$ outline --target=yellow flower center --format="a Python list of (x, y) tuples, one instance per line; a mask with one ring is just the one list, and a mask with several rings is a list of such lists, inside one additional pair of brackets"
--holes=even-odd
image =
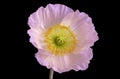
[(47, 48), (51, 53), (56, 55), (59, 56), (70, 53), (74, 50), (77, 42), (76, 38), (73, 32), (69, 27), (58, 24), (59, 25), (56, 25), (48, 29), (45, 33), (45, 41), (47, 44)]

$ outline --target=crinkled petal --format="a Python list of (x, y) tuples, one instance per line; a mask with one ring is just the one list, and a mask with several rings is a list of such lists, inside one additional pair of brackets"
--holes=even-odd
[(35, 58), (36, 57), (38, 62), (42, 65), (45, 66), (50, 69), (51, 68), (55, 71), (60, 73), (72, 70), (76, 70), (76, 71), (80, 70), (84, 70), (88, 68), (88, 65), (93, 55), (92, 52), (91, 48), (88, 49), (86, 49), (79, 52), (81, 53), (67, 54), (63, 56), (57, 56), (53, 55), (50, 53), (43, 50), (39, 50), (37, 54), (36, 52)]
[(35, 47), (39, 49), (43, 49), (43, 47), (45, 44), (43, 40), (44, 40), (44, 36), (43, 36), (46, 31), (49, 27), (53, 27), (52, 26), (57, 24), (60, 23), (65, 16), (70, 13), (74, 11), (73, 10), (64, 5), (56, 4), (49, 4), (45, 7), (47, 8), (40, 7), (37, 11), (30, 15), (28, 22), (29, 27), (30, 25), (30, 30), (28, 30), (28, 34), (30, 35), (30, 41)]
[[(78, 54), (76, 58), (78, 57), (80, 59), (75, 62), (77, 62), (76, 65), (73, 70), (77, 71), (80, 70), (86, 70), (87, 69), (91, 59), (93, 58), (93, 53), (91, 48), (86, 48), (88, 49), (84, 49), (78, 52), (77, 54)], [(76, 54), (76, 53), (75, 52), (75, 54)]]
[(33, 28), (39, 27), (43, 29), (46, 29), (56, 24), (60, 23), (65, 16), (70, 13), (74, 11), (68, 7), (64, 5), (56, 4), (49, 4), (45, 7), (47, 8), (40, 7), (37, 11), (30, 15), (28, 22), (28, 25), (31, 27), (35, 27)]
[(81, 46), (83, 48), (87, 46), (88, 47), (92, 46), (94, 43), (94, 42), (98, 40), (98, 36), (96, 30), (95, 32), (95, 28), (90, 17), (86, 14), (82, 12), (80, 13), (77, 9), (77, 11), (71, 13), (66, 16), (61, 23), (63, 25), (69, 26), (71, 29), (75, 34), (79, 43), (78, 43), (80, 48)]
[(43, 18), (44, 8), (42, 7), (40, 7), (36, 12), (32, 13), (28, 19), (28, 25), (32, 28), (37, 28), (35, 29), (41, 28), (39, 29), (44, 29), (43, 22)]
[(40, 29), (30, 29), (27, 31), (30, 37), (30, 41), (36, 48), (40, 49), (44, 49), (44, 48), (46, 45), (44, 41), (44, 37), (43, 34), (42, 34)]
[(35, 56), (37, 60), (41, 65), (46, 66), (49, 70), (51, 68), (55, 71), (60, 73), (65, 71), (69, 69), (69, 67), (66, 68), (64, 67), (65, 65), (62, 57), (60, 57), (53, 55), (52, 54), (48, 52), (43, 50), (39, 50), (38, 53), (35, 54)]

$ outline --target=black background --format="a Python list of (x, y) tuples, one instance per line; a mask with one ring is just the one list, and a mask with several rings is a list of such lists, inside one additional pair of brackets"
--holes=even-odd
[[(18, 78), (25, 79), (48, 79), (49, 71), (46, 67), (41, 66), (36, 60), (34, 56), (34, 55), (37, 51), (37, 49), (33, 47), (31, 43), (29, 41), (29, 37), (26, 31), (30, 28), (27, 24), (28, 18), (29, 17), (31, 13), (35, 12), (40, 6), (44, 6), (45, 7), (48, 3), (52, 3), (52, 4), (56, 3), (63, 4), (73, 9), (73, 10), (77, 10), (77, 9), (88, 14), (92, 19), (99, 36), (99, 41), (97, 41), (93, 47), (92, 46), (94, 55), (93, 59), (92, 59), (88, 69), (84, 71), (80, 71), (76, 72), (74, 71), (66, 72), (61, 74), (57, 73), (54, 74), (54, 79), (94, 79), (112, 77), (111, 73), (113, 73), (113, 70), (116, 70), (115, 66), (113, 69), (112, 63), (114, 64), (116, 63), (112, 60), (114, 59), (113, 48), (115, 46), (113, 40), (114, 36), (114, 32), (115, 24), (113, 29), (112, 21), (115, 16), (116, 15), (112, 16), (112, 13), (114, 13), (116, 8), (112, 7), (111, 6), (110, 1), (105, 3), (104, 1), (92, 0), (79, 0), (81, 1), (75, 0), (19, 0), (13, 1), (5, 1), (3, 4), (4, 10), (0, 13), (3, 13), (3, 16), (1, 15), (3, 22), (4, 20), (3, 27), (4, 25), (3, 30), (1, 27), (1, 31), (3, 35), (1, 36), (4, 42), (1, 41), (2, 45), (3, 48), (4, 46), (3, 55), (1, 55), (2, 60), (4, 60), (2, 63), (3, 67), (2, 68), (3, 72), (2, 73), (7, 75), (8, 76), (3, 76), (3, 79), (7, 79), (4, 77), (8, 77), (12, 79), (20, 79)], [(111, 5), (114, 5), (113, 1)], [(111, 72), (110, 73), (110, 74), (107, 73)]]

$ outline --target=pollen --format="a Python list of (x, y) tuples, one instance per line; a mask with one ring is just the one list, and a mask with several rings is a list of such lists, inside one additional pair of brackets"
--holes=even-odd
[(73, 52), (77, 43), (77, 42), (74, 32), (69, 28), (71, 27), (65, 26), (59, 24), (54, 26), (53, 26), (46, 31), (45, 34), (45, 41), (47, 45), (47, 50), (51, 52), (51, 53), (55, 55), (60, 56), (71, 53)]

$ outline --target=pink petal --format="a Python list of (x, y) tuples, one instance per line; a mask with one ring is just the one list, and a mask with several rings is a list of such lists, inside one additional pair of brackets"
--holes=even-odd
[(69, 70), (77, 70), (75, 71), (82, 70), (86, 70), (87, 69), (91, 59), (92, 59), (93, 55), (92, 50), (91, 48), (89, 48), (79, 51), (79, 53), (70, 54), (65, 56), (64, 55), (64, 60), (63, 61), (67, 64), (65, 66), (69, 68)]
[(50, 53), (43, 50), (39, 50), (38, 53), (34, 56), (36, 57), (38, 62), (42, 65), (45, 66), (50, 69), (51, 68), (55, 71), (60, 73), (72, 70), (72, 69), (77, 71), (80, 70), (84, 70), (88, 68), (88, 65), (91, 59), (93, 54), (92, 53), (91, 49), (89, 48), (90, 49), (86, 49), (82, 51), (79, 52), (81, 53), (73, 54), (69, 54), (62, 56), (57, 56), (53, 55)]
[(44, 49), (45, 45), (44, 41), (44, 37), (42, 33), (41, 34), (41, 30), (32, 28), (33, 29), (30, 29), (27, 31), (30, 37), (30, 41), (36, 48), (40, 49)]
[(77, 10), (76, 12), (73, 12), (69, 14), (65, 17), (61, 23), (63, 25), (69, 26), (75, 34), (77, 38), (78, 41), (79, 39), (79, 47), (84, 47), (88, 46), (88, 47), (93, 45), (95, 41), (99, 40), (98, 39), (97, 32), (96, 33), (95, 28), (90, 17), (86, 14), (82, 12), (81, 13)]
[(46, 68), (50, 69), (51, 68), (55, 71), (61, 73), (68, 70), (69, 68), (70, 67), (66, 67), (68, 68), (64, 67), (65, 65), (62, 57), (60, 57), (53, 55), (52, 54), (48, 52), (43, 50), (39, 50), (38, 53), (37, 52), (35, 56), (37, 60), (41, 65), (48, 67)]
[(30, 15), (28, 22), (28, 25), (31, 27), (35, 27), (33, 28), (40, 27), (42, 29), (46, 29), (56, 24), (60, 23), (65, 16), (70, 13), (74, 11), (68, 7), (64, 5), (56, 4), (49, 4), (45, 7), (47, 8), (40, 7), (37, 11)]
[(29, 32), (28, 33), (30, 37), (30, 41), (35, 47), (39, 49), (43, 49), (43, 46), (45, 46), (45, 43), (42, 42), (44, 42), (43, 39), (44, 41), (44, 36), (43, 36), (47, 29), (52, 26), (61, 22), (64, 16), (65, 17), (68, 13), (73, 12), (73, 10), (69, 8), (68, 7), (63, 5), (57, 4), (51, 5), (53, 4), (49, 4), (45, 7), (47, 8), (40, 7), (37, 11), (30, 15), (28, 22), (28, 26), (29, 25), (31, 29), (27, 31)]
[(81, 50), (77, 56), (80, 57), (78, 61), (80, 62), (77, 62), (76, 68), (75, 66), (74, 68), (75, 71), (82, 70), (86, 70), (87, 69), (90, 62), (90, 61), (93, 57), (92, 49), (90, 48), (86, 48), (88, 49)]
[(43, 16), (44, 8), (42, 7), (40, 7), (36, 12), (32, 13), (28, 19), (28, 25), (32, 28), (37, 28), (44, 29), (43, 22)]

